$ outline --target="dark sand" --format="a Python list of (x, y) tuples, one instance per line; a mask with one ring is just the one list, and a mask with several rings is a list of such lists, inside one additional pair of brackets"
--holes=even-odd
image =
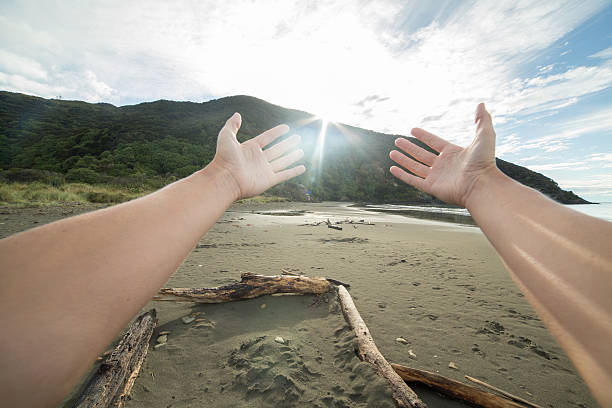
[[(233, 206), (202, 240), (167, 284), (168, 287), (210, 287), (230, 283), (244, 271), (275, 275), (286, 269), (312, 276), (325, 276), (350, 283), (352, 295), (381, 352), (390, 361), (436, 372), (464, 382), (463, 375), (470, 375), (544, 406), (567, 407), (597, 407), (575, 369), (509, 277), (495, 251), (478, 228), (365, 211), (336, 203), (309, 204), (282, 203)], [(149, 351), (127, 407), (248, 407), (252, 406), (391, 407), (390, 391), (368, 366), (356, 359), (354, 338), (342, 316), (334, 296), (323, 297), (301, 296), (267, 297), (224, 305), (196, 305), (192, 303), (152, 302), (144, 309), (154, 307), (158, 309), (159, 331), (171, 331), (166, 345)], [(0, 209), (0, 237), (92, 208), (85, 206), (22, 209)], [(376, 225), (343, 225), (343, 231), (297, 224), (329, 218), (333, 221), (347, 218), (372, 220)], [(180, 318), (192, 314), (203, 320), (185, 325)], [(286, 346), (275, 342), (277, 335), (288, 341)], [(394, 341), (398, 336), (408, 340), (407, 345)], [(288, 211), (305, 211), (304, 215), (289, 215)], [(280, 209), (287, 215), (268, 215)], [(448, 368), (450, 361), (459, 369)], [(408, 349), (417, 356), (411, 359)]]

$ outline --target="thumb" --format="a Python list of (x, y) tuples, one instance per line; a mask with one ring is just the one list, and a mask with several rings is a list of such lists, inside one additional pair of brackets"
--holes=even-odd
[(485, 151), (494, 155), (495, 149), (495, 143), (496, 135), (493, 126), (491, 114), (486, 109), (484, 103), (480, 103), (476, 108), (475, 119), (475, 123), (477, 124), (476, 131), (476, 135), (474, 142), (481, 146)]
[(240, 114), (236, 112), (227, 120), (219, 135), (220, 139), (222, 137), (233, 136), (235, 139), (237, 133), (240, 128), (242, 120)]
[(492, 118), (490, 114), (486, 109), (484, 103), (479, 103), (476, 109), (475, 118), (475, 122), (477, 125), (477, 130), (483, 129), (484, 130), (489, 130), (493, 131)]

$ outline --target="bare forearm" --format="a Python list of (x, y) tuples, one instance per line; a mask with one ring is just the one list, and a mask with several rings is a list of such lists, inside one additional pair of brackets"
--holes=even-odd
[[(150, 195), (128, 203), (47, 225), (0, 241), (0, 260), (3, 273), (1, 317), (4, 337), (0, 352), (3, 369), (0, 381), (9, 393), (28, 406), (36, 406), (61, 398), (89, 365), (96, 354), (101, 351), (174, 272), (193, 247), (237, 196), (231, 177), (212, 166)], [(27, 400), (24, 396), (33, 384), (44, 384), (37, 401)]]
[(602, 405), (612, 404), (612, 391), (608, 391), (612, 382), (612, 356), (609, 352), (609, 344), (612, 334), (612, 224), (571, 210), (518, 183), (496, 170), (484, 176), (478, 181), (467, 203), (468, 208), (477, 223), (497, 250), (514, 279), (575, 364)]

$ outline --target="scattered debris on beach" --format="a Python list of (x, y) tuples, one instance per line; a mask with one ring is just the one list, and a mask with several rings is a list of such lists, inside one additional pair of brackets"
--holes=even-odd
[(311, 223), (307, 222), (303, 224), (299, 224), (298, 226), (313, 226), (326, 225), (329, 229), (342, 230), (341, 224), (350, 224), (355, 228), (359, 225), (365, 225), (374, 226), (375, 224), (371, 222), (366, 221), (365, 219), (361, 219), (357, 221), (349, 218), (342, 220), (332, 222), (328, 217), (325, 221), (315, 221)]
[[(396, 405), (402, 407), (423, 408), (427, 407), (407, 384), (413, 382), (418, 382), (449, 396), (485, 407), (520, 407), (517, 401), (532, 407), (538, 406), (470, 377), (465, 377), (504, 396), (497, 395), (434, 373), (389, 363), (380, 352), (346, 288), (341, 282), (323, 278), (310, 278), (299, 275), (292, 275), (293, 271), (287, 271), (290, 275), (265, 276), (248, 273), (243, 274), (241, 282), (218, 288), (163, 288), (154, 300), (172, 300), (211, 303), (222, 303), (247, 298), (282, 293), (290, 288), (290, 293), (311, 294), (322, 297), (335, 292), (345, 319), (356, 337), (356, 351), (361, 360), (372, 365), (377, 373), (389, 383)], [(117, 347), (102, 364), (110, 367), (98, 371), (90, 381), (91, 385), (81, 397), (82, 406), (104, 399), (103, 403), (95, 406), (109, 407), (122, 404), (129, 394), (142, 364), (157, 321), (154, 309), (140, 317), (129, 328)], [(303, 367), (308, 375), (321, 375), (308, 368), (307, 362), (293, 361), (292, 346), (283, 336), (276, 336), (271, 344), (279, 344), (275, 348), (288, 362), (287, 368), (298, 370)], [(259, 370), (252, 363), (257, 357), (245, 355), (250, 346), (244, 344), (230, 357), (230, 365), (241, 371), (236, 381), (243, 381), (250, 371), (243, 371), (249, 368)], [(202, 312), (195, 312), (181, 318), (184, 324), (197, 323), (191, 327), (214, 328), (215, 322), (198, 317)], [(155, 350), (167, 344), (170, 331), (161, 331), (156, 338)], [(100, 390), (110, 386), (123, 391), (119, 395), (100, 395)], [(264, 335), (253, 342), (256, 352), (266, 345)], [(274, 372), (274, 381), (282, 375), (285, 383), (292, 381), (291, 374)], [(411, 343), (403, 337), (396, 337), (396, 342), (406, 345)], [(295, 395), (291, 396), (293, 400), (298, 400), (300, 387), (296, 384)], [(118, 364), (129, 369), (117, 371), (111, 368)], [(448, 365), (449, 369), (460, 370), (452, 360)], [(413, 360), (417, 356), (411, 349), (407, 353)], [(281, 397), (287, 398), (286, 389)], [(138, 358), (134, 363), (127, 359)], [(262, 303), (259, 308), (264, 309), (266, 304)]]

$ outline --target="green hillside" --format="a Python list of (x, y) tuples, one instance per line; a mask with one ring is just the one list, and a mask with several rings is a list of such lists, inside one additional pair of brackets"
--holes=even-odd
[[(66, 181), (115, 184), (122, 186), (148, 185), (156, 188), (178, 178), (184, 177), (201, 168), (213, 158), (217, 134), (227, 118), (237, 111), (243, 115), (243, 123), (238, 139), (246, 140), (277, 124), (286, 123), (302, 136), (307, 172), (297, 179), (275, 187), (271, 193), (297, 199), (304, 199), (306, 191), (311, 190), (314, 198), (320, 200), (343, 200), (379, 202), (432, 203), (436, 199), (398, 182), (387, 172), (391, 162), (388, 155), (396, 135), (383, 134), (343, 125), (328, 124), (322, 162), (312, 159), (320, 157), (316, 147), (322, 124), (310, 114), (277, 106), (250, 96), (233, 96), (202, 103), (162, 101), (121, 107), (105, 104), (92, 104), (76, 101), (50, 100), (16, 93), (0, 92), (0, 166), (2, 178), (9, 181), (41, 181), (53, 184)], [(554, 181), (540, 174), (498, 159), (498, 167), (508, 175), (543, 192), (561, 203), (586, 203), (579, 196), (560, 189)]]

